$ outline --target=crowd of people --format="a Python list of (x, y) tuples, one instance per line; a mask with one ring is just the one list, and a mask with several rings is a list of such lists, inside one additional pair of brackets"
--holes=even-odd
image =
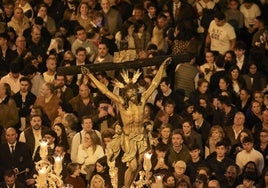
[[(111, 188), (112, 184), (107, 160), (114, 160), (118, 171), (118, 187), (128, 187), (124, 181), (139, 180), (138, 173), (131, 172), (129, 176), (123, 173), (133, 169), (142, 170), (142, 159), (133, 160), (138, 152), (141, 159), (145, 151), (152, 153), (150, 175), (151, 183), (148, 187), (159, 187), (154, 177), (162, 176), (162, 186), (166, 188), (180, 188), (185, 187), (208, 188), (263, 188), (268, 187), (268, 31), (267, 23), (268, 2), (264, 0), (167, 0), (122, 0), (118, 1), (110, 0), (0, 0), (0, 133), (1, 137), (0, 154), (0, 187), (35, 187), (35, 181), (32, 175), (37, 174), (33, 165), (40, 160), (40, 140), (45, 139), (48, 143), (48, 160), (53, 164), (55, 155), (62, 157), (63, 169), (61, 173), (64, 184), (72, 184), (74, 188)], [(191, 60), (179, 62), (172, 61), (166, 68), (166, 74), (161, 78), (163, 69), (158, 66), (142, 67), (142, 72), (130, 92), (126, 92), (115, 83), (126, 80), (119, 71), (112, 70), (95, 72), (90, 74), (64, 75), (57, 72), (57, 67), (66, 67), (113, 62), (119, 51), (127, 50), (139, 59), (143, 59), (160, 56), (188, 54)], [(116, 145), (107, 149), (107, 145), (124, 138), (125, 145), (118, 149)], [(135, 78), (136, 70), (129, 69), (128, 76)], [(135, 108), (131, 108), (128, 101), (135, 100)], [(160, 84), (157, 88), (155, 76)], [(133, 131), (138, 133), (132, 138)]]

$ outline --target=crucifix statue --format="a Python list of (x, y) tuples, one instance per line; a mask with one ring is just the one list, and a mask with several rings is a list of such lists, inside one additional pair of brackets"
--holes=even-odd
[[(165, 71), (166, 67), (170, 62), (172, 58), (168, 58), (164, 61), (163, 61), (157, 73), (153, 79), (151, 84), (147, 90), (140, 95), (138, 92), (138, 86), (136, 82), (141, 74), (141, 72), (137, 71), (134, 74), (132, 78), (129, 78), (126, 70), (120, 75), (123, 77), (125, 84), (118, 81), (116, 85), (122, 89), (122, 96), (117, 95), (108, 90), (106, 86), (96, 79), (94, 75), (87, 68), (82, 66), (81, 69), (82, 74), (87, 75), (90, 79), (102, 93), (112, 100), (116, 105), (120, 114), (122, 122), (121, 131), (122, 129), (121, 135), (115, 138), (112, 143), (107, 145), (107, 149), (112, 151), (116, 148), (115, 146), (119, 147), (125, 152), (122, 158), (122, 162), (126, 163), (128, 168), (125, 173), (124, 182), (124, 187), (129, 188), (134, 180), (135, 176), (137, 173), (138, 167), (145, 151), (149, 148), (148, 142), (148, 138), (147, 133), (144, 127), (144, 122), (143, 117), (144, 107), (148, 99), (152, 93), (158, 86)], [(111, 156), (107, 155), (109, 161), (115, 160), (116, 156)], [(115, 155), (115, 152), (110, 152), (114, 155)]]

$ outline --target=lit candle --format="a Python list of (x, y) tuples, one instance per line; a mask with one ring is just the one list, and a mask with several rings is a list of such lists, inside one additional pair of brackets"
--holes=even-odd
[(46, 187), (47, 179), (47, 172), (45, 168), (44, 167), (42, 168), (38, 171), (39, 176), (38, 179), (39, 180), (38, 183), (39, 184), (41, 188)]
[(144, 155), (144, 159), (143, 166), (144, 170), (148, 172), (149, 171), (151, 170), (152, 166), (151, 162), (151, 158), (152, 154), (148, 153), (145, 153)]
[(48, 147), (47, 143), (48, 145), (47, 141), (43, 140), (41, 140), (40, 143), (40, 156), (43, 160), (44, 159), (47, 157), (48, 153)]
[(58, 157), (55, 157), (54, 167), (54, 171), (57, 176), (59, 176), (62, 170), (62, 158), (60, 156), (56, 156)]

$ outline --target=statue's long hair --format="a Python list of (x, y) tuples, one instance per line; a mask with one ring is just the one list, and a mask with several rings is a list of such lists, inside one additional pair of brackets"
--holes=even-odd
[(136, 91), (137, 95), (137, 101), (136, 105), (141, 105), (141, 94), (139, 93), (138, 86), (137, 84), (130, 83), (126, 85), (125, 88), (122, 89), (122, 95), (125, 102), (123, 106), (127, 109), (129, 106), (128, 101), (129, 103), (129, 99), (127, 95), (127, 91), (131, 89), (134, 89)]

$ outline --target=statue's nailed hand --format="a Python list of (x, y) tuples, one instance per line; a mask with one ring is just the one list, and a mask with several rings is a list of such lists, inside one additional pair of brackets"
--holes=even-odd
[(172, 59), (171, 57), (166, 58), (168, 59), (164, 59), (166, 60), (162, 63), (166, 65), (164, 66), (168, 66), (170, 63), (171, 65)]
[(83, 66), (81, 66), (81, 73), (84, 75), (86, 75), (90, 73), (89, 69)]

